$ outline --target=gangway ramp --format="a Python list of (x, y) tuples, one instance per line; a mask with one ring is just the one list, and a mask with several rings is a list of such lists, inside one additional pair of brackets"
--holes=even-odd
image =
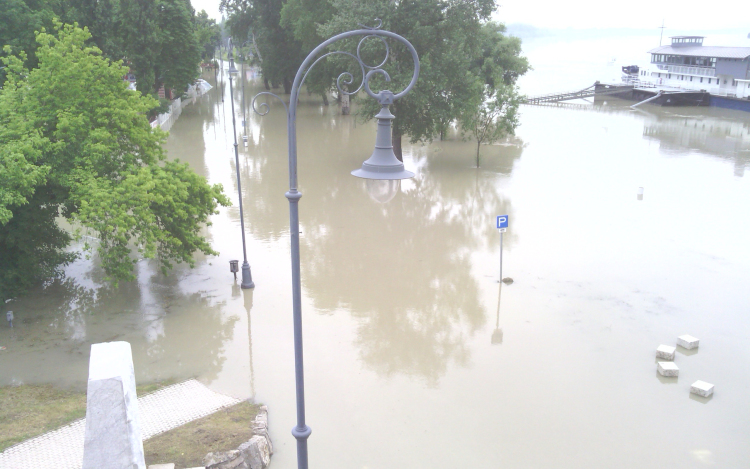
[(553, 103), (578, 99), (582, 99), (597, 96), (603, 96), (617, 94), (631, 91), (635, 88), (644, 87), (645, 84), (633, 80), (626, 83), (608, 85), (597, 82), (588, 87), (576, 91), (560, 92), (530, 97), (526, 97), (522, 102), (524, 104), (529, 104), (533, 105)]

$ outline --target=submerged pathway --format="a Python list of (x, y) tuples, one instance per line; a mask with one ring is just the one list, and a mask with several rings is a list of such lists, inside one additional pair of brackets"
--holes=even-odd
[[(147, 439), (240, 402), (240, 400), (214, 392), (196, 380), (189, 380), (162, 389), (138, 399), (142, 429), (143, 440)], [(85, 427), (85, 419), (81, 419), (63, 427), (15, 445), (0, 454), (0, 469), (19, 469), (23, 468), (46, 469), (80, 469), (82, 465)]]

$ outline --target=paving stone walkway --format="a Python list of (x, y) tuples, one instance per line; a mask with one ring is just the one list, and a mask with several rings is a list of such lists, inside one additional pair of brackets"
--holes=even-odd
[[(189, 422), (211, 414), (223, 408), (239, 403), (240, 400), (214, 392), (195, 380), (190, 380), (167, 387), (138, 399), (143, 436), (144, 440)], [(81, 469), (82, 465), (85, 428), (85, 419), (80, 419), (68, 425), (10, 447), (0, 454), (0, 469)]]

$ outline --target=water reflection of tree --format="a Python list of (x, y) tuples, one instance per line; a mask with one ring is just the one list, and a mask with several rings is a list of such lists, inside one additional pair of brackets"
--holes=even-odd
[(496, 239), (497, 233), (492, 227), (494, 216), (499, 211), (510, 212), (510, 205), (496, 190), (496, 178), (471, 168), (446, 171), (430, 159), (411, 188), (384, 206), (372, 201), (365, 192), (363, 183), (339, 172), (332, 176), (330, 186), (342, 189), (328, 192), (319, 201), (311, 202), (310, 214), (304, 222), (303, 283), (318, 309), (333, 311), (341, 307), (348, 309), (359, 321), (357, 341), (363, 362), (383, 374), (403, 373), (422, 377), (430, 384), (435, 384), (451, 363), (461, 366), (467, 365), (470, 357), (466, 342), (486, 321), (485, 305), (479, 301), (479, 286), (471, 271), (471, 255)]
[(223, 318), (224, 303), (215, 302), (203, 292), (185, 292), (180, 288), (178, 276), (164, 277), (149, 265), (139, 269), (139, 281), (123, 282), (116, 288), (104, 281), (103, 272), (94, 264), (90, 270), (53, 281), (24, 298), (18, 299), (14, 305), (17, 316), (25, 324), (14, 331), (16, 341), (9, 349), (19, 354), (13, 363), (6, 363), (5, 377), (27, 382), (39, 381), (81, 386), (86, 381), (89, 344), (112, 341), (126, 341), (131, 343), (137, 380), (143, 382), (159, 379), (185, 379), (199, 375), (207, 381), (214, 380), (224, 365), (223, 348), (225, 342), (232, 339), (234, 325), (238, 317)]
[[(302, 264), (302, 284), (316, 309), (330, 313), (346, 308), (358, 321), (357, 343), (363, 363), (385, 375), (403, 373), (420, 377), (434, 385), (452, 363), (463, 366), (471, 360), (466, 340), (487, 322), (485, 307), (480, 301), (479, 286), (472, 272), (471, 255), (499, 241), (493, 218), (498, 214), (512, 212), (511, 205), (498, 188), (498, 180), (511, 172), (524, 147), (517, 141), (500, 147), (479, 171), (473, 163), (472, 144), (454, 141), (412, 148), (419, 171), (416, 179), (404, 184), (404, 190), (387, 204), (376, 203), (366, 192), (364, 181), (348, 174), (370, 155), (375, 136), (370, 126), (356, 126), (352, 119), (303, 101), (298, 112), (299, 171), (301, 188)], [(288, 233), (288, 205), (283, 193), (288, 189), (286, 119), (281, 106), (271, 102), (272, 111), (259, 122), (258, 142), (241, 159), (246, 226), (255, 238), (276, 240)]]

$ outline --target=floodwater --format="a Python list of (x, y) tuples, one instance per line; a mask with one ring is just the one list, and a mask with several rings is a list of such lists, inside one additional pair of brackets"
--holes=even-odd
[[(303, 305), (310, 462), (312, 468), (655, 468), (746, 467), (750, 461), (750, 242), (750, 114), (714, 109), (665, 109), (649, 106), (638, 112), (615, 100), (594, 110), (524, 107), (517, 138), (483, 148), (480, 169), (475, 165), (474, 144), (456, 138), (427, 145), (405, 145), (405, 165), (417, 174), (394, 195), (350, 175), (373, 150), (374, 124), (362, 124), (304, 95), (298, 120)], [(221, 183), (236, 204), (220, 211), (206, 232), (219, 257), (197, 257), (197, 268), (178, 267), (165, 278), (150, 260), (137, 263), (138, 280), (115, 289), (105, 283), (96, 259), (78, 261), (67, 269), (68, 276), (5, 306), (15, 311), (14, 329), (0, 324), (0, 384), (45, 382), (84, 388), (90, 344), (122, 339), (132, 343), (138, 381), (196, 377), (214, 390), (269, 404), (275, 468), (296, 468), (293, 362), (285, 115), (276, 102), (267, 116), (248, 115), (249, 146), (239, 145), (248, 254), (256, 289), (243, 292), (229, 272), (229, 259), (242, 259), (228, 86), (220, 86), (184, 109), (167, 142), (170, 157), (183, 159), (213, 183)], [(677, 350), (678, 379), (657, 376), (655, 350), (659, 344), (672, 345), (682, 333), (701, 338), (698, 351)], [(511, 225), (504, 237), (503, 275), (515, 279), (511, 286), (498, 284), (499, 240), (494, 217), (508, 213)], [(715, 396), (706, 400), (689, 394), (690, 383), (699, 379), (716, 384)], [(261, 83), (248, 71), (246, 107)], [(238, 128), (242, 123), (241, 92), (235, 91)]]

